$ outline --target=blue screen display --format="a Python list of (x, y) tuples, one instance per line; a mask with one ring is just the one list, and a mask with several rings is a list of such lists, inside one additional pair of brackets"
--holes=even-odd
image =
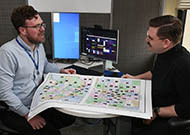
[(53, 26), (52, 24), (53, 30), (53, 57), (56, 59), (79, 59), (79, 13), (53, 13)]

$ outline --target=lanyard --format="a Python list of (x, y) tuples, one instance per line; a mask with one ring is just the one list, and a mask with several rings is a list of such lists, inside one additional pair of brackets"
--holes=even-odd
[(31, 55), (25, 47), (19, 42), (17, 38), (16, 37), (16, 42), (23, 48), (28, 55), (32, 61), (37, 71), (37, 74), (39, 74), (39, 69), (38, 71), (39, 67), (39, 54), (37, 49), (37, 65), (36, 63), (32, 56)]

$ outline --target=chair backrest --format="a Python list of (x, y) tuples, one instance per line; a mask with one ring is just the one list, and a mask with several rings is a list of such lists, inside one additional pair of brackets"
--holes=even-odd
[(173, 128), (174, 131), (175, 129), (176, 133), (178, 133), (180, 135), (190, 135), (190, 119), (185, 119), (177, 117), (172, 117), (172, 118), (168, 120), (168, 123), (171, 128)]
[(0, 119), (0, 129), (1, 133), (9, 133), (18, 134), (18, 135), (20, 134), (16, 131), (7, 127), (8, 126), (4, 125), (2, 121)]
[(3, 123), (1, 117), (3, 112), (8, 109), (8, 106), (2, 101), (0, 101), (0, 132), (1, 134), (5, 133), (9, 133), (18, 134), (18, 135), (20, 134), (16, 131), (12, 129), (11, 129), (5, 125)]

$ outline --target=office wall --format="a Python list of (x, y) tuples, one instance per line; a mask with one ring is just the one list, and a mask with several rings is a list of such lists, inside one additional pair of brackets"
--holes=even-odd
[(182, 43), (183, 46), (187, 48), (185, 49), (188, 49), (190, 52), (190, 40), (189, 36), (190, 30), (190, 10), (187, 10), (185, 23), (184, 34), (183, 38)]
[(113, 27), (114, 29), (118, 29), (120, 30), (120, 34), (119, 61), (118, 65), (116, 65), (119, 70), (125, 73), (136, 74), (138, 74), (146, 71), (150, 69), (151, 69), (153, 62), (154, 58), (154, 54), (150, 53), (147, 49), (148, 47), (145, 41), (147, 31), (148, 27), (148, 22), (150, 18), (157, 16), (161, 14), (162, 14), (163, 2), (162, 0), (114, 0), (113, 6)]
[(28, 4), (31, 5), (40, 12), (71, 12), (88, 13), (110, 13), (111, 11), (111, 0), (28, 0)]
[(0, 0), (0, 46), (4, 43), (11, 39), (17, 35), (16, 31), (13, 27), (12, 22), (11, 24), (10, 17), (11, 13), (14, 8), (20, 5), (22, 5), (26, 4), (26, 0)]
[(177, 7), (176, 9), (177, 4), (177, 0), (165, 0), (164, 3), (164, 7), (163, 14), (166, 15), (170, 14), (171, 15), (177, 16)]

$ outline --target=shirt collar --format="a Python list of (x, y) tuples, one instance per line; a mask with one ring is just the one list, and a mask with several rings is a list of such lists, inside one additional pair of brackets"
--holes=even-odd
[(163, 54), (158, 54), (158, 57), (166, 59), (170, 57), (172, 55), (173, 56), (177, 54), (177, 52), (183, 47), (179, 44), (178, 44), (166, 52), (162, 53)]

